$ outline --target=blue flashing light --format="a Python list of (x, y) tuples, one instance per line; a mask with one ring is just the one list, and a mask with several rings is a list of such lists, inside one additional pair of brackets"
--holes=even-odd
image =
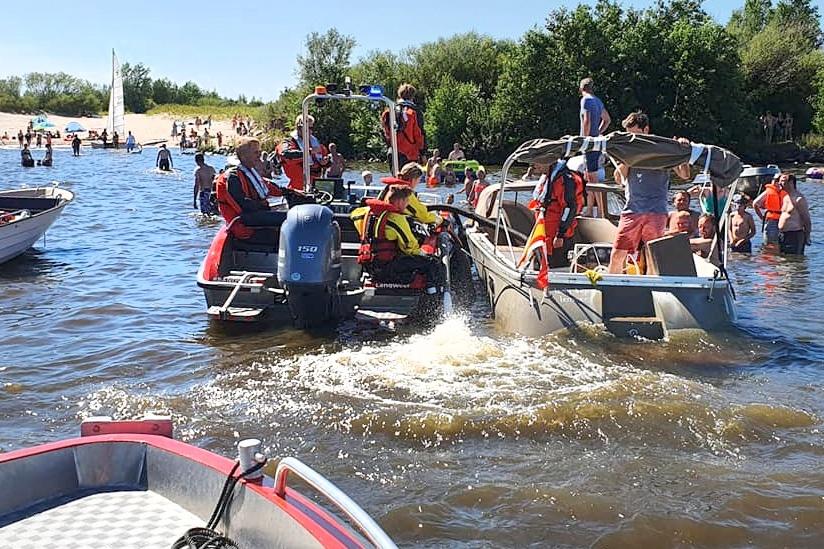
[(377, 98), (381, 97), (385, 94), (382, 86), (378, 85), (370, 85), (368, 89), (367, 95), (370, 97)]

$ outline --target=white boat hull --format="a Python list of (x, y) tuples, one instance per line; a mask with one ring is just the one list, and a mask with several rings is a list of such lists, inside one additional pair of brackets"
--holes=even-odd
[(59, 216), (66, 205), (73, 200), (74, 195), (70, 191), (50, 187), (46, 188), (28, 189), (9, 191), (0, 191), (0, 198), (7, 197), (30, 198), (58, 198), (58, 203), (54, 207), (44, 211), (35, 213), (30, 217), (9, 223), (0, 226), (0, 263), (8, 261), (20, 255), (29, 249), (40, 239)]
[(567, 329), (573, 329), (588, 325), (598, 325), (619, 336), (640, 336), (658, 340), (674, 330), (698, 329), (711, 331), (729, 328), (737, 318), (730, 287), (726, 280), (696, 277), (622, 275), (604, 277), (594, 285), (584, 274), (550, 272), (549, 285), (545, 290), (537, 288), (534, 274), (520, 272), (493, 252), (490, 241), (479, 232), (468, 232), (470, 251), (493, 310), (497, 326), (504, 331), (531, 337), (539, 337)]

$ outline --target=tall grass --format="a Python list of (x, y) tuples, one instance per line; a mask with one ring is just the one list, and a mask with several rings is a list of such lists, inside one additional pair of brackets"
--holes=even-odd
[(166, 115), (183, 118), (193, 118), (199, 116), (204, 119), (211, 115), (214, 120), (227, 120), (232, 118), (236, 114), (244, 117), (249, 116), (256, 117), (260, 111), (260, 107), (254, 107), (246, 105), (222, 106), (198, 105), (168, 104), (162, 104), (154, 107), (146, 112), (150, 115)]

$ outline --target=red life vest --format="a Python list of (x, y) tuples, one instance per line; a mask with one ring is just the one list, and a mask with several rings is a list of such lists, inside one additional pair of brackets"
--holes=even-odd
[(543, 203), (531, 202), (530, 207), (544, 206), (544, 222), (548, 248), (550, 248), (554, 237), (571, 238), (577, 225), (577, 217), (583, 208), (585, 200), (585, 183), (582, 175), (578, 172), (563, 168), (550, 184), (550, 188), (545, 191)]
[[(232, 168), (219, 175), (215, 182), (215, 189), (219, 211), (228, 225), (242, 213), (242, 207), (237, 203), (228, 190), (228, 181), (230, 176), (234, 174), (239, 178), (243, 194), (248, 197), (254, 200), (259, 200), (257, 193), (241, 169)], [(254, 230), (244, 225), (238, 220), (231, 225), (231, 232), (236, 238), (243, 239), (248, 239), (254, 234)]]
[(779, 219), (782, 209), (783, 198), (787, 194), (785, 190), (780, 190), (776, 185), (772, 183), (765, 184), (765, 190), (764, 207), (766, 211), (765, 219), (769, 221)]
[(386, 264), (391, 262), (399, 256), (399, 249), (396, 241), (386, 239), (386, 228), (390, 213), (402, 213), (392, 204), (381, 200), (369, 199), (365, 201), (368, 211), (363, 223), (363, 232), (357, 260), (359, 264), (365, 265), (374, 263), (381, 264)]
[[(303, 179), (303, 155), (293, 158), (284, 158), (283, 153), (287, 151), (301, 151), (300, 145), (295, 138), (290, 136), (279, 144), (277, 150), (278, 157), (284, 173), (290, 182), (287, 187), (301, 191), (305, 190), (305, 183)], [(322, 176), (322, 166), (317, 162), (312, 162), (310, 169), (310, 176), (312, 181)], [(327, 155), (325, 146), (321, 145), (321, 152), (323, 156)]]

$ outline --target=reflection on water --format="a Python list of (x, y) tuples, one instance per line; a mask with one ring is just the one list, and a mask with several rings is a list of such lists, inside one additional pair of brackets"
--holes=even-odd
[[(193, 158), (175, 158), (180, 178), (150, 173), (154, 157), (93, 150), (80, 159), (58, 150), (54, 170), (22, 170), (13, 151), (0, 151), (8, 175), (4, 186), (44, 184), (58, 176), (77, 196), (40, 246), (0, 268), (4, 304), (0, 316), (4, 356), (0, 363), (0, 448), (9, 449), (74, 435), (80, 418), (99, 413), (125, 417), (153, 410), (173, 413), (179, 438), (229, 455), (239, 437), (260, 436), (273, 456), (295, 455), (319, 469), (365, 506), (401, 544), (432, 547), (551, 545), (639, 546), (706, 545), (722, 546), (813, 545), (824, 532), (824, 477), (819, 468), (824, 452), (820, 430), (824, 409), (821, 375), (821, 257), (816, 245), (799, 259), (757, 253), (729, 259), (738, 295), (740, 329), (726, 334), (684, 332), (656, 344), (622, 341), (595, 329), (532, 340), (498, 334), (483, 301), (425, 333), (390, 334), (350, 322), (311, 334), (274, 326), (210, 324), (194, 275), (219, 222), (191, 210)], [(801, 184), (812, 204), (824, 197), (821, 187)], [(813, 208), (814, 225), (824, 223)]]

